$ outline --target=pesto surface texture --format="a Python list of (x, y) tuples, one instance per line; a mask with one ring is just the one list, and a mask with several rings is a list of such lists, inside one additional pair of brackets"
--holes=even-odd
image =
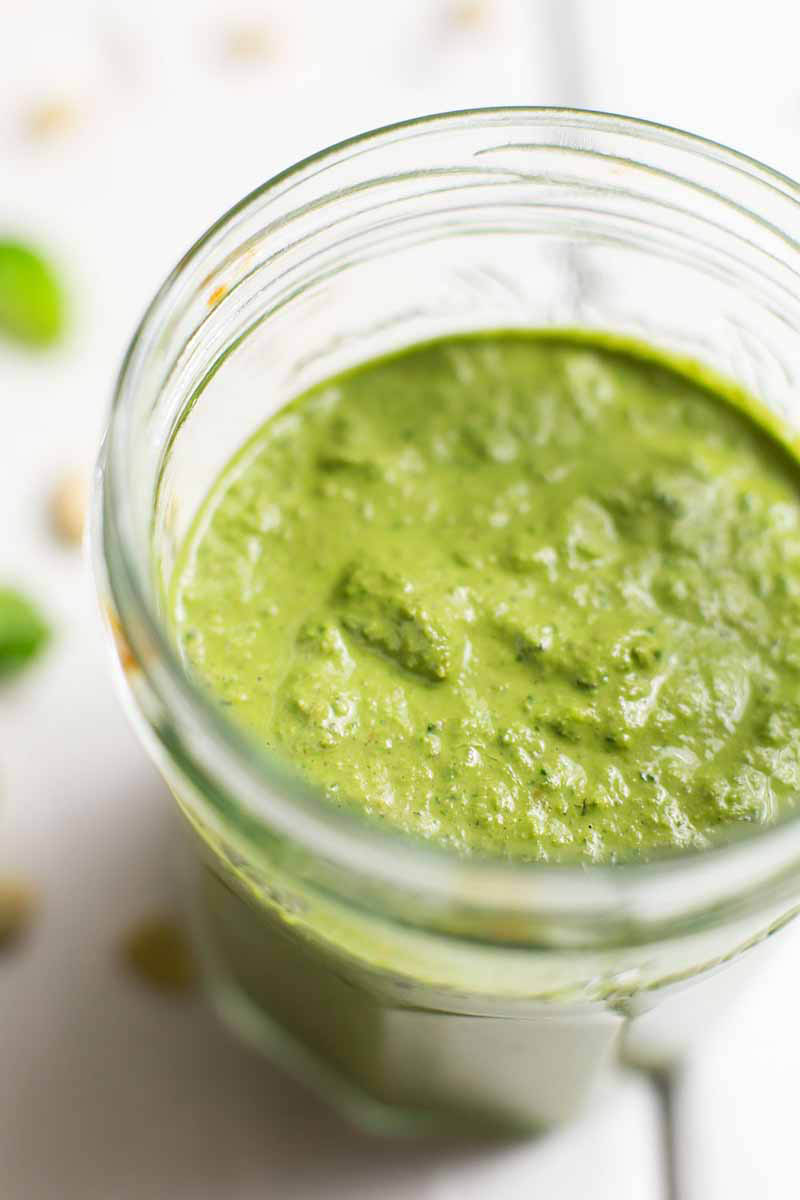
[(315, 388), (272, 417), (229, 464), (206, 501), (182, 550), (173, 585), (175, 635), (187, 666), (238, 723), (324, 790), (330, 801), (461, 852), (550, 861), (616, 861), (678, 847), (705, 847), (741, 823), (767, 824), (795, 805), (800, 781), (800, 468), (790, 452), (746, 408), (665, 360), (595, 340), (499, 334), (442, 340), (370, 363)]

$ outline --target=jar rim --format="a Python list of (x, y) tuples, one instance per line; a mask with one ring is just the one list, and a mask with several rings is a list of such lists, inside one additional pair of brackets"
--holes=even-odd
[[(348, 864), (378, 880), (408, 889), (425, 888), (442, 901), (473, 894), (505, 911), (532, 908), (582, 919), (612, 913), (627, 922), (633, 909), (654, 921), (675, 918), (675, 889), (679, 887), (692, 922), (724, 900), (725, 915), (732, 905), (755, 904), (796, 879), (800, 861), (800, 807), (777, 822), (705, 848), (677, 848), (653, 859), (590, 864), (526, 862), (477, 856), (464, 859), (451, 850), (378, 825), (334, 807), (267, 751), (259, 748), (215, 707), (183, 667), (157, 611), (148, 581), (136, 560), (130, 499), (125, 487), (126, 413), (143, 363), (161, 333), (185, 272), (220, 235), (275, 194), (349, 157), (422, 135), (479, 127), (550, 124), (569, 129), (618, 133), (682, 151), (743, 175), (800, 208), (800, 184), (747, 155), (700, 136), (665, 125), (626, 116), (581, 109), (519, 106), (461, 110), (419, 117), (370, 130), (320, 150), (271, 177), (224, 213), (182, 256), (145, 311), (125, 355), (113, 391), (110, 416), (99, 459), (94, 514), (94, 538), (100, 591), (136, 661), (139, 698), (146, 692), (149, 730), (190, 780), (195, 780), (225, 826), (234, 825), (245, 840), (255, 837), (261, 824), (299, 842), (317, 857)], [(217, 766), (212, 779), (197, 758), (196, 745), (204, 740), (214, 751)], [(746, 896), (731, 894), (730, 874), (735, 870), (739, 879), (746, 869), (755, 882)], [(780, 868), (775, 870), (775, 846), (781, 840)], [(186, 723), (191, 725), (194, 738), (183, 738)], [(719, 888), (708, 884), (713, 873), (719, 876)], [(697, 904), (686, 903), (687, 894), (696, 894)], [(756, 212), (746, 210), (756, 223), (763, 221)], [(229, 786), (219, 786), (220, 775), (228, 778)]]

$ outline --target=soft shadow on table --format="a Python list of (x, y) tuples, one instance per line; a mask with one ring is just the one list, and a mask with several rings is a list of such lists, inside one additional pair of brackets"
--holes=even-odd
[[(437, 1169), (500, 1152), (500, 1146), (421, 1140), (389, 1140), (362, 1135), (261, 1058), (241, 1047), (200, 1000), (175, 999), (151, 992), (125, 972), (115, 951), (120, 931), (141, 911), (172, 901), (169, 804), (159, 784), (147, 777), (152, 796), (145, 801), (141, 778), (129, 784), (138, 815), (136, 821), (99, 820), (92, 842), (61, 849), (69, 873), (61, 905), (26, 956), (1, 964), (0, 1010), (12, 1053), (4, 1083), (14, 1091), (0, 1136), (4, 1196), (29, 1200), (247, 1200), (257, 1196), (302, 1198), (419, 1195)], [(130, 811), (124, 802), (115, 812)]]
[(87, 1028), (75, 1012), (64, 1011), (63, 1037), (53, 1040), (17, 1093), (16, 1176), (27, 1179), (30, 1197), (58, 1197), (62, 1200), (157, 1200), (227, 1200), (238, 1196), (314, 1197), (392, 1195), (393, 1186), (414, 1194), (413, 1182), (437, 1167), (483, 1152), (474, 1147), (384, 1141), (358, 1134), (265, 1062), (251, 1057), (229, 1041), (205, 1012), (171, 1020), (172, 1036), (143, 1046), (149, 1022), (132, 1021), (130, 1028), (114, 1013), (99, 1014), (98, 996), (85, 995), (80, 1002), (92, 1028)]

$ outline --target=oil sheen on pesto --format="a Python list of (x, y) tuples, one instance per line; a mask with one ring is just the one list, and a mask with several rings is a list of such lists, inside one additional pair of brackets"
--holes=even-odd
[(176, 632), (186, 663), (238, 722), (323, 789), (332, 802), (466, 853), (479, 852), (532, 860), (611, 860), (708, 843), (738, 823), (766, 824), (794, 804), (800, 781), (800, 471), (792, 456), (748, 412), (667, 362), (596, 342), (499, 334), (437, 341), (361, 367), (313, 389), (269, 420), (226, 469), (206, 502), (182, 553), (173, 587)]

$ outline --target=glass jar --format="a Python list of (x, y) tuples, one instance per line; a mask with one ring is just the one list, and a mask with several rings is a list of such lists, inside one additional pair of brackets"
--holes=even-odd
[(173, 647), (166, 596), (176, 553), (202, 500), (227, 459), (270, 414), (311, 385), (359, 361), (445, 334), (516, 328), (593, 329), (639, 339), (700, 363), (743, 386), (793, 430), (800, 424), (800, 192), (796, 185), (741, 155), (683, 133), (618, 117), (566, 110), (480, 110), (426, 118), (367, 134), (322, 152), (277, 176), (222, 218), (181, 261), (150, 305), (123, 364), (100, 461), (96, 529), (100, 582), (135, 720), (187, 819), (193, 920), (211, 995), (230, 1025), (364, 1122), (383, 1128), (436, 1124), (534, 1128), (567, 1118), (615, 1059), (656, 1062), (679, 1052), (695, 1025), (704, 1029), (768, 936), (795, 914), (800, 903), (800, 821), (796, 817), (709, 851), (669, 855), (657, 863), (583, 867), (463, 859), (335, 810), (235, 727), (186, 674)]

